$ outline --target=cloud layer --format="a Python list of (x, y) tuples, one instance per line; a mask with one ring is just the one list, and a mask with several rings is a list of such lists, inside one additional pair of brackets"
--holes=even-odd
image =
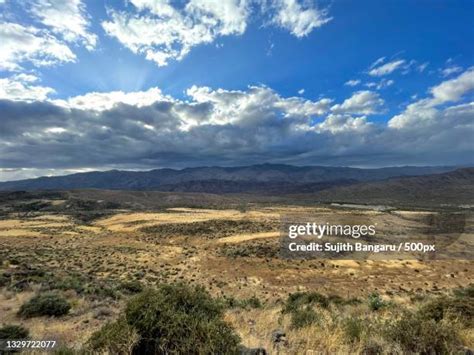
[[(283, 97), (270, 88), (263, 86), (252, 86), (242, 91), (193, 86), (187, 90), (188, 99), (181, 100), (165, 95), (157, 87), (141, 92), (125, 93), (121, 92), (91, 93), (66, 100), (38, 100), (43, 94), (30, 94), (37, 99), (29, 101), (5, 99), (0, 101), (0, 145), (1, 167), (11, 169), (23, 168), (38, 169), (78, 169), (99, 167), (150, 168), (161, 166), (191, 166), (207, 164), (222, 164), (231, 165), (264, 162), (278, 162), (302, 164), (353, 165), (373, 166), (397, 164), (455, 164), (469, 161), (472, 148), (474, 102), (465, 102), (474, 89), (474, 69), (469, 69), (453, 79), (447, 80), (432, 88), (428, 97), (412, 103), (387, 123), (377, 123), (369, 118), (384, 109), (384, 101), (378, 94), (370, 91), (358, 91), (338, 104), (328, 97), (313, 101), (297, 97)], [(15, 97), (26, 98), (29, 88), (24, 95), (14, 91)], [(34, 82), (34, 78), (23, 78), (24, 83)]]

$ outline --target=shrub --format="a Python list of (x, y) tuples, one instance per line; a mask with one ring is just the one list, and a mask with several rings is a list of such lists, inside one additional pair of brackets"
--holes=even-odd
[(136, 280), (134, 281), (125, 282), (121, 283), (120, 288), (127, 293), (131, 294), (140, 293), (142, 290), (143, 292), (143, 286), (141, 282)]
[(17, 325), (7, 325), (1, 328), (0, 329), (0, 339), (16, 340), (27, 339), (29, 335), (29, 331), (25, 328), (21, 326)]
[(139, 340), (139, 336), (137, 332), (133, 327), (129, 325), (124, 317), (120, 317), (116, 322), (106, 324), (98, 331), (94, 333), (89, 341), (88, 346), (92, 349), (100, 349), (108, 352), (112, 354), (130, 354), (133, 348)]
[(107, 350), (107, 344), (112, 344), (115, 337), (124, 332), (125, 325), (116, 323), (123, 322), (138, 334), (138, 340), (134, 343), (132, 353), (137, 354), (149, 353), (154, 354), (165, 354), (174, 353), (193, 354), (224, 353), (228, 354), (237, 353), (240, 340), (231, 327), (223, 321), (223, 303), (214, 299), (201, 287), (193, 287), (180, 284), (173, 285), (161, 285), (157, 290), (146, 290), (136, 296), (128, 302), (122, 320), (106, 327), (93, 335), (90, 342), (93, 351), (102, 351)]
[(319, 318), (315, 311), (308, 306), (304, 309), (298, 309), (294, 311), (292, 311), (291, 316), (291, 327), (295, 329), (297, 329), (305, 327), (315, 323), (319, 320)]
[(56, 294), (46, 294), (42, 295), (38, 295), (34, 297), (20, 307), (18, 314), (23, 317), (28, 318), (39, 316), (55, 316), (55, 317), (64, 315), (68, 313), (71, 307), (70, 306), (66, 299)]
[(403, 351), (409, 353), (432, 354), (441, 354), (453, 352), (460, 344), (459, 338), (455, 327), (451, 324), (444, 322), (437, 322), (432, 319), (425, 319), (418, 313), (406, 312), (400, 319), (389, 322), (384, 328), (385, 337), (397, 343), (402, 347)]
[(249, 298), (239, 300), (233, 297), (224, 297), (222, 300), (224, 307), (229, 308), (239, 308), (252, 309), (261, 308), (262, 304), (259, 298), (254, 295), (255, 296), (253, 296)]
[(307, 305), (319, 304), (321, 307), (326, 308), (330, 305), (327, 297), (316, 292), (298, 292), (290, 294), (288, 298), (282, 311), (284, 313), (290, 313), (295, 311), (301, 308), (302, 306)]
[(354, 317), (350, 317), (345, 320), (343, 324), (343, 328), (346, 335), (349, 341), (352, 342), (358, 341), (361, 339), (365, 326), (366, 326), (361, 319)]
[(457, 289), (453, 292), (456, 297), (463, 298), (467, 297), (468, 298), (474, 298), (474, 284), (470, 284), (466, 287)]
[(374, 292), (375, 293), (370, 294), (368, 298), (368, 303), (369, 307), (372, 311), (376, 311), (386, 306), (386, 304), (382, 299), (378, 293)]
[(419, 311), (420, 316), (425, 319), (431, 319), (437, 322), (441, 321), (443, 319), (451, 319), (455, 318), (465, 324), (472, 324), (474, 321), (474, 298), (463, 298), (442, 297), (431, 300), (422, 306)]

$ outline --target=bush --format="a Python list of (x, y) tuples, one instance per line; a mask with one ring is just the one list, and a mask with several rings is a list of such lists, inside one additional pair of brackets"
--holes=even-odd
[(90, 342), (92, 350), (113, 352), (110, 348), (113, 344), (115, 337), (119, 337), (123, 332), (127, 333), (129, 328), (136, 332), (138, 338), (132, 349), (132, 353), (137, 354), (149, 353), (154, 354), (167, 354), (171, 353), (198, 354), (224, 353), (228, 354), (237, 353), (240, 340), (231, 327), (223, 321), (223, 303), (215, 300), (201, 287), (193, 287), (180, 284), (174, 285), (162, 285), (156, 290), (146, 290), (129, 301), (121, 320), (115, 323), (110, 324), (92, 336)]
[(363, 331), (366, 326), (361, 319), (353, 317), (350, 317), (345, 320), (343, 324), (343, 328), (346, 335), (349, 341), (352, 342), (358, 341), (361, 339)]
[(132, 294), (141, 293), (139, 292), (143, 291), (143, 286), (141, 282), (136, 280), (134, 281), (125, 282), (121, 283), (120, 288), (127, 293)]
[(303, 305), (310, 305), (317, 304), (324, 308), (328, 308), (329, 304), (328, 298), (316, 292), (299, 292), (290, 294), (287, 300), (283, 309), (283, 313), (290, 313), (300, 309)]
[(437, 323), (443, 319), (457, 319), (461, 322), (468, 325), (474, 323), (474, 298), (455, 298), (441, 297), (430, 301), (425, 304), (420, 308), (419, 313), (422, 318), (435, 320)]
[(463, 298), (467, 297), (468, 298), (474, 298), (474, 284), (470, 284), (466, 287), (457, 289), (453, 292), (456, 297)]
[(56, 294), (46, 294), (42, 295), (38, 295), (34, 297), (20, 307), (18, 314), (23, 317), (28, 318), (39, 316), (53, 316), (58, 317), (67, 314), (71, 308), (67, 300)]
[(29, 335), (29, 331), (25, 328), (21, 326), (17, 325), (7, 325), (1, 328), (0, 329), (0, 339), (17, 340), (27, 339)]
[(376, 311), (386, 306), (386, 304), (382, 299), (378, 293), (374, 292), (375, 293), (370, 294), (368, 298), (368, 303), (369, 307), (372, 311)]
[(387, 324), (384, 331), (386, 338), (398, 343), (402, 348), (404, 352), (410, 353), (431, 354), (442, 354), (454, 352), (461, 344), (455, 327), (451, 324), (443, 322), (437, 322), (432, 319), (425, 319), (418, 313), (410, 313), (404, 313), (401, 319), (392, 321)]
[(299, 309), (291, 312), (291, 327), (295, 329), (297, 329), (305, 327), (315, 323), (319, 320), (319, 318), (315, 311), (309, 307), (304, 308), (306, 309)]
[(98, 331), (94, 333), (89, 341), (89, 347), (93, 349), (101, 349), (113, 354), (130, 354), (133, 348), (139, 340), (139, 336), (137, 332), (133, 327), (129, 325), (124, 317), (120, 317), (116, 322), (106, 324)]
[(255, 296), (253, 296), (249, 298), (239, 300), (234, 298), (235, 297), (224, 297), (222, 301), (225, 307), (228, 308), (235, 308), (254, 309), (261, 308), (262, 304), (259, 298), (254, 295)]

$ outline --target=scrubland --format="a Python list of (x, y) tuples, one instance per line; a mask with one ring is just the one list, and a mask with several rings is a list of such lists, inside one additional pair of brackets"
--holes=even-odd
[[(9, 326), (21, 326), (31, 339), (57, 339), (62, 353), (138, 353), (142, 351), (160, 353), (237, 353), (256, 354), (263, 351), (273, 354), (353, 353), (438, 353), (461, 352), (474, 348), (474, 262), (467, 260), (290, 260), (279, 257), (279, 228), (281, 215), (308, 213), (330, 219), (366, 218), (377, 224), (380, 233), (393, 234), (393, 227), (420, 227), (433, 212), (397, 210), (388, 212), (330, 207), (266, 206), (256, 204), (239, 209), (177, 208), (142, 211), (118, 209), (86, 218), (60, 210), (25, 213), (11, 210), (4, 212), (0, 221), (0, 331), (14, 331)], [(460, 237), (473, 239), (472, 221), (469, 216)], [(160, 313), (166, 324), (152, 318)], [(154, 337), (154, 343), (144, 341)]]

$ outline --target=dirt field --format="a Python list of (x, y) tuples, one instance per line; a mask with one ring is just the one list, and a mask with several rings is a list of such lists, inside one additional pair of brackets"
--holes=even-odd
[[(393, 226), (417, 226), (431, 213), (420, 211), (399, 211), (385, 212), (324, 208), (284, 207), (254, 207), (246, 211), (179, 208), (173, 208), (157, 212), (122, 212), (86, 223), (81, 222), (67, 215), (38, 212), (24, 217), (13, 213), (0, 220), (0, 263), (1, 267), (0, 324), (22, 324), (30, 330), (32, 338), (43, 339), (53, 338), (70, 347), (80, 348), (93, 332), (109, 321), (114, 319), (131, 293), (127, 291), (126, 282), (138, 281), (142, 286), (152, 286), (162, 282), (182, 281), (203, 286), (214, 296), (241, 299), (257, 297), (263, 306), (256, 309), (230, 309), (225, 317), (237, 330), (246, 346), (272, 348), (271, 334), (274, 329), (288, 326), (288, 320), (281, 319), (280, 310), (282, 302), (293, 292), (314, 291), (327, 296), (335, 295), (345, 299), (364, 299), (376, 291), (385, 300), (399, 304), (410, 304), (412, 298), (446, 294), (457, 288), (464, 287), (474, 282), (473, 261), (435, 261), (425, 262), (414, 260), (368, 261), (338, 260), (286, 260), (278, 257), (280, 216), (291, 214), (314, 214), (326, 220), (347, 220), (356, 217), (376, 222), (380, 233), (389, 233)], [(17, 313), (21, 305), (35, 294), (49, 290), (60, 290), (72, 303), (72, 312), (61, 318), (18, 318)], [(284, 353), (304, 353), (309, 350), (320, 351), (344, 349), (340, 327), (323, 336), (320, 329), (310, 327), (299, 331), (288, 330), (289, 344)], [(472, 347), (474, 338), (472, 330), (465, 332), (465, 344)], [(473, 237), (470, 219), (463, 232), (469, 239)], [(352, 308), (352, 312), (366, 312), (362, 306)], [(356, 345), (351, 345), (352, 350), (359, 350)]]

